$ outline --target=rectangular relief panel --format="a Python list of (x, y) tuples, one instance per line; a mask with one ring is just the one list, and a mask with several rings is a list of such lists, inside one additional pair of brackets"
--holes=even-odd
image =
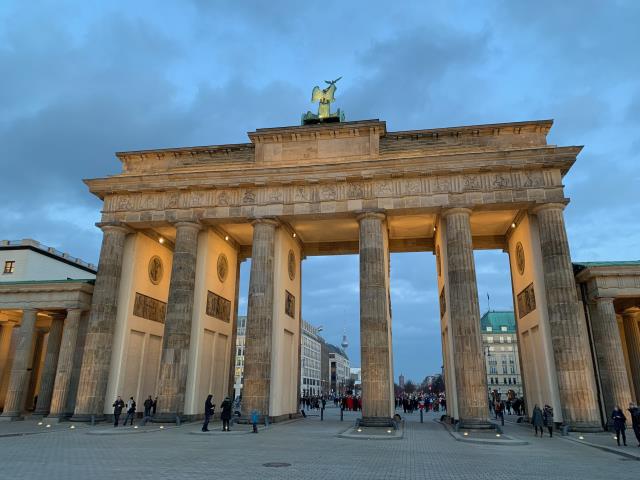
[(161, 323), (164, 323), (166, 312), (166, 303), (148, 296), (136, 292), (133, 311), (133, 315), (143, 318)]
[(208, 290), (207, 296), (206, 313), (209, 316), (217, 318), (225, 322), (230, 322), (231, 316), (231, 301), (224, 298)]
[(294, 318), (295, 318), (295, 296), (289, 292), (290, 291), (285, 290), (285, 312), (289, 317)]
[(518, 310), (519, 318), (522, 318), (536, 309), (536, 301), (535, 296), (534, 287), (533, 283), (531, 283), (521, 291), (517, 296)]

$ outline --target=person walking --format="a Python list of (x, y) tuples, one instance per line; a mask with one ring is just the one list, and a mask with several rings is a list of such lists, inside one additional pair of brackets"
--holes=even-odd
[(611, 417), (615, 431), (616, 435), (617, 445), (620, 446), (620, 437), (622, 437), (624, 446), (627, 446), (626, 439), (625, 428), (626, 430), (626, 418), (624, 414), (618, 405), (616, 405), (613, 410)]
[(224, 401), (222, 402), (221, 407), (221, 419), (223, 423), (223, 431), (230, 431), (230, 422), (232, 411), (232, 402), (230, 398), (226, 397)]
[(209, 431), (208, 427), (211, 417), (214, 413), (213, 395), (209, 394), (205, 400), (204, 409), (204, 422), (202, 427), (202, 431), (205, 432)]
[(496, 413), (496, 420), (499, 419), (501, 420), (501, 425), (504, 426), (504, 405), (502, 401), (497, 401), (495, 405), (494, 409)]
[(535, 404), (532, 415), (531, 421), (534, 427), (535, 436), (537, 436), (539, 428), (541, 438), (543, 435), (543, 413), (539, 406)]
[(636, 405), (630, 402), (628, 410), (630, 414), (632, 424), (632, 428), (638, 442), (638, 447), (640, 447), (640, 408)]
[(119, 418), (125, 405), (123, 400), (122, 400), (120, 396), (118, 396), (116, 400), (113, 404), (114, 412), (114, 427), (118, 427), (119, 423)]
[(153, 405), (153, 401), (151, 395), (149, 395), (149, 397), (145, 400), (143, 404), (144, 408), (144, 416), (145, 420), (151, 416), (151, 410)]
[(549, 432), (549, 436), (552, 437), (553, 433), (553, 409), (549, 405), (545, 405), (543, 411), (543, 423), (546, 428), (547, 426), (547, 428)]
[(133, 426), (133, 421), (135, 417), (136, 409), (136, 403), (133, 398), (132, 396), (128, 401), (126, 406), (127, 410), (127, 415), (125, 418), (124, 424), (122, 425), (126, 426), (128, 421), (130, 420), (130, 425)]

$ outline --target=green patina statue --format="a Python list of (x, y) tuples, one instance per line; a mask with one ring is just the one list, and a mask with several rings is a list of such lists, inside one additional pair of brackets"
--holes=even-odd
[(340, 111), (340, 109), (333, 113), (330, 111), (331, 103), (335, 101), (334, 94), (337, 88), (336, 83), (343, 77), (340, 77), (335, 80), (329, 81), (324, 81), (329, 85), (324, 90), (317, 86), (313, 87), (311, 102), (319, 102), (318, 114), (315, 114), (310, 111), (302, 115), (302, 125), (321, 123), (340, 122), (345, 120), (344, 113)]

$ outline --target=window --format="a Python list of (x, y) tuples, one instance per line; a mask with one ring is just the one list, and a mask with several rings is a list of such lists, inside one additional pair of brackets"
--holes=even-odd
[(501, 326), (501, 331), (503, 332), (507, 332), (508, 329), (507, 326)]
[(6, 274), (10, 274), (14, 273), (15, 269), (15, 261), (13, 260), (7, 260), (9, 261), (5, 261), (4, 269), (3, 273)]
[(492, 332), (492, 326), (487, 326), (486, 329), (487, 332)]
[(499, 342), (502, 343), (504, 343), (505, 339), (505, 337), (504, 336), (500, 336), (499, 338)]
[(494, 340), (493, 336), (487, 336), (486, 339), (487, 343), (493, 343)]
[(503, 384), (506, 385), (507, 383), (507, 379), (505, 378), (503, 378)]

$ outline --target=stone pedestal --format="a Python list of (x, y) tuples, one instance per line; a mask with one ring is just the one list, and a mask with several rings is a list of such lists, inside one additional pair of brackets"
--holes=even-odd
[(46, 415), (49, 411), (53, 392), (60, 349), (64, 319), (56, 315), (52, 320), (51, 326), (49, 330), (44, 366), (41, 377), (37, 404), (33, 415)]
[(631, 399), (630, 388), (626, 368), (621, 339), (612, 298), (598, 298), (591, 308), (592, 313), (591, 320), (593, 340), (595, 348), (601, 385), (602, 394), (604, 402), (605, 413), (609, 423), (611, 423), (610, 416), (613, 409), (617, 404), (622, 410), (626, 409)]
[(393, 401), (393, 382), (391, 332), (391, 320), (389, 300), (389, 264), (388, 243), (385, 230), (385, 214), (376, 212), (367, 212), (359, 216), (360, 304), (360, 325), (362, 380), (362, 425), (390, 425), (394, 410)]
[(623, 323), (630, 367), (630, 371), (633, 383), (632, 387), (635, 392), (635, 397), (634, 397), (636, 404), (640, 401), (640, 330), (638, 324), (638, 313), (625, 313), (623, 316)]
[(245, 358), (243, 388), (242, 411), (243, 416), (250, 416), (252, 411), (257, 410), (262, 416), (269, 415), (269, 403), (271, 376), (271, 364), (274, 288), (274, 263), (276, 230), (278, 222), (271, 219), (258, 219), (253, 222), (253, 234), (252, 257), (249, 287), (245, 345)]
[(184, 405), (188, 368), (194, 298), (198, 237), (201, 225), (191, 222), (180, 222), (175, 224), (176, 230), (176, 238), (172, 266), (164, 333), (158, 388), (157, 415), (154, 420), (161, 421), (175, 421), (177, 416), (181, 416), (184, 411)]
[(71, 413), (66, 411), (72, 371), (78, 333), (82, 311), (78, 309), (68, 310), (66, 318), (64, 322), (62, 338), (55, 379), (53, 394), (49, 410), (49, 417), (64, 417)]
[(461, 426), (465, 428), (487, 428), (490, 424), (488, 417), (488, 403), (486, 373), (480, 330), (480, 317), (470, 220), (471, 210), (464, 208), (456, 208), (444, 211), (443, 216), (446, 231), (446, 243), (449, 297), (450, 333), (452, 337), (454, 364), (456, 380), (458, 411)]
[(128, 230), (121, 225), (101, 225), (103, 236), (98, 268), (93, 295), (89, 321), (73, 419), (77, 421), (90, 421), (92, 416), (103, 417), (106, 391), (111, 361), (113, 338), (117, 315), (118, 296), (122, 269), (123, 251)]
[(537, 214), (546, 294), (549, 325), (563, 418), (564, 423), (577, 430), (601, 429), (600, 417), (595, 390), (595, 380), (588, 345), (588, 335), (585, 323), (581, 319), (563, 214), (564, 204), (544, 204), (534, 209), (532, 213)]
[(26, 390), (28, 386), (31, 373), (28, 369), (31, 355), (37, 316), (37, 311), (33, 309), (23, 311), (22, 321), (19, 329), (14, 330), (14, 335), (17, 335), (17, 342), (6, 396), (4, 406), (4, 410), (0, 418), (9, 419), (17, 419), (21, 418), (24, 407)]

